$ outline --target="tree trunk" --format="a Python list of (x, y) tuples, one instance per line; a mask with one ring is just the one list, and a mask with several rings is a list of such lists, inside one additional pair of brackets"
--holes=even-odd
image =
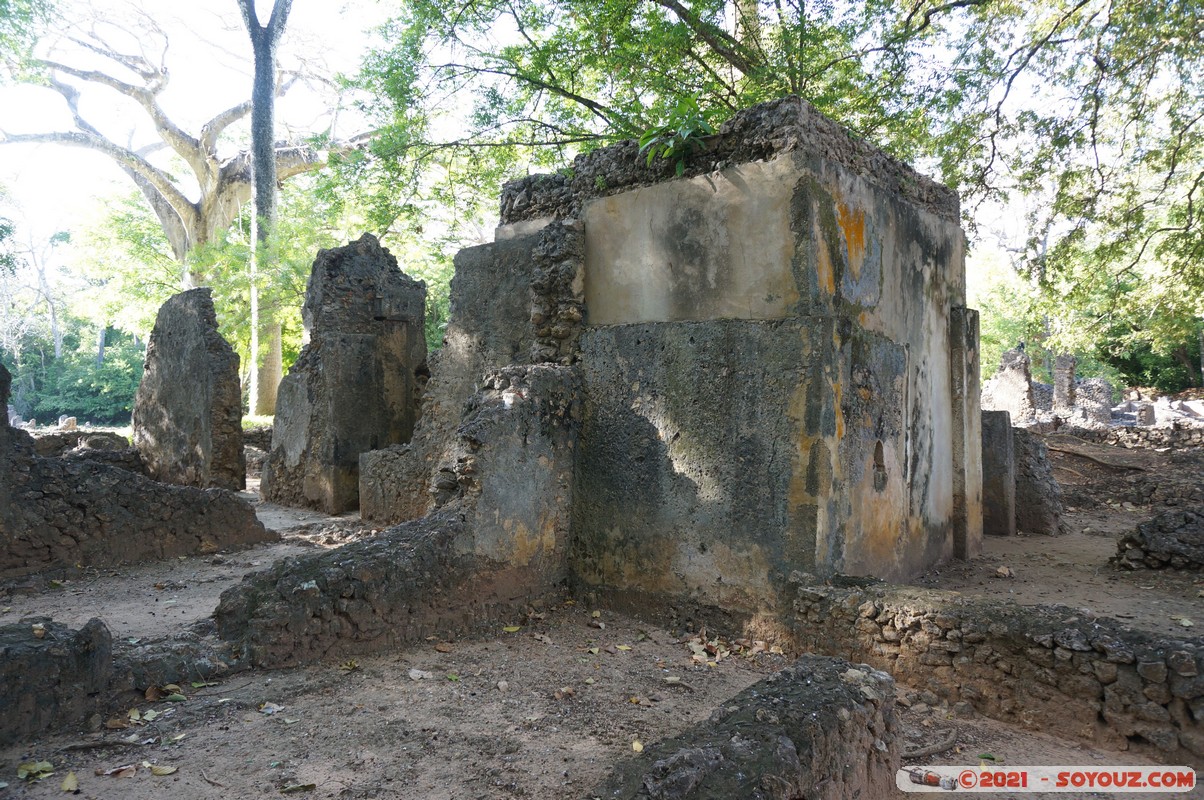
[(270, 314), (260, 327), (268, 336), (268, 348), (263, 357), (259, 370), (259, 389), (258, 406), (252, 413), (263, 416), (274, 415), (279, 384), (283, 376), (282, 354), (282, 326)]
[(267, 273), (271, 261), (277, 214), (277, 177), (274, 132), (276, 81), (275, 70), (276, 50), (291, 8), (292, 0), (275, 0), (267, 26), (261, 26), (256, 13), (254, 0), (237, 0), (252, 43), (254, 59), (251, 120), (251, 166), (254, 202), (252, 249), (250, 271), (250, 301), (252, 308), (252, 342), (249, 369), (249, 408), (253, 414), (273, 414), (281, 368), (260, 360), (259, 346), (264, 333), (268, 334), (274, 352), (279, 352), (279, 328), (271, 329), (264, 323), (275, 323), (273, 318), (264, 319), (259, 310), (258, 275)]
[(105, 354), (107, 333), (107, 325), (103, 324), (99, 326), (97, 340), (96, 359), (95, 363), (97, 368), (103, 366)]

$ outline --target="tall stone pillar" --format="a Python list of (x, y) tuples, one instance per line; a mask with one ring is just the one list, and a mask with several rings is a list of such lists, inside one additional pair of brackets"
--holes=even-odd
[(242, 405), (238, 355), (219, 333), (210, 288), (197, 288), (172, 296), (161, 306), (148, 342), (143, 376), (136, 394), (133, 412), (133, 439), (151, 477), (161, 482), (205, 488), (216, 487), (237, 490), (245, 489), (246, 475), (241, 425)]
[(426, 285), (403, 274), (396, 259), (372, 236), (368, 234), (341, 248), (320, 251), (313, 265), (302, 315), (311, 338), (279, 388), (271, 449), (264, 465), (260, 491), (265, 499), (284, 504), (311, 507), (335, 514), (358, 507), (359, 454), (410, 441), (418, 414), (419, 376), (425, 371), (426, 349), (423, 331)]
[(1010, 414), (1006, 411), (983, 411), (981, 440), (983, 479), (983, 531), (985, 535), (1012, 536), (1016, 535), (1016, 467)]

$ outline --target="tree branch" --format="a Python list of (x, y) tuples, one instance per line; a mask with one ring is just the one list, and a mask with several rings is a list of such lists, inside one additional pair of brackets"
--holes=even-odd
[(747, 50), (737, 39), (721, 29), (704, 21), (676, 0), (652, 0), (658, 5), (672, 12), (719, 55), (744, 75), (751, 75), (757, 68), (743, 51)]

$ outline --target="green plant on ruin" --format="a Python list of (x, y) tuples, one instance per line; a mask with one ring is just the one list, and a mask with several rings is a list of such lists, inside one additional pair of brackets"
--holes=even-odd
[(714, 134), (715, 130), (699, 106), (696, 97), (682, 97), (664, 125), (651, 128), (644, 132), (639, 139), (640, 153), (646, 153), (649, 167), (657, 157), (667, 160), (676, 159), (675, 174), (679, 177), (684, 174), (687, 157), (705, 148), (705, 137)]

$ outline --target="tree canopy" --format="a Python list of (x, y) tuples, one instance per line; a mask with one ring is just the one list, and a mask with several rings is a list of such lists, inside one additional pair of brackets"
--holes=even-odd
[[(1040, 287), (1046, 314), (1067, 308), (1048, 330), (1051, 346), (1077, 348), (1094, 338), (1119, 334), (1160, 350), (1183, 345), (1204, 315), (1204, 249), (1198, 212), (1204, 167), (1199, 124), (1204, 115), (1204, 4), (1198, 0), (1056, 0), (1036, 4), (1002, 0), (869, 0), (863, 3), (735, 0), (411, 0), (389, 26), (389, 48), (369, 54), (360, 83), (375, 97), (390, 100), (389, 119), (374, 145), (375, 163), (395, 180), (433, 159), (453, 164), (465, 184), (565, 165), (574, 153), (669, 122), (686, 99), (713, 125), (761, 99), (799, 93), (826, 114), (896, 156), (917, 164), (962, 193), (967, 226), (975, 230), (982, 203), (1003, 204), (1022, 198), (1029, 210), (1015, 264)], [(452, 129), (440, 116), (459, 97), (471, 101), (470, 125)]]

